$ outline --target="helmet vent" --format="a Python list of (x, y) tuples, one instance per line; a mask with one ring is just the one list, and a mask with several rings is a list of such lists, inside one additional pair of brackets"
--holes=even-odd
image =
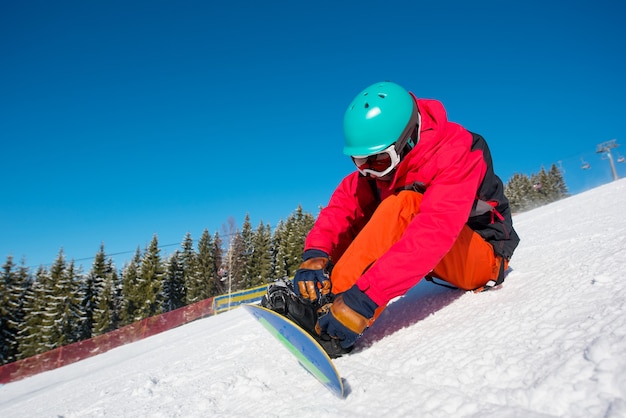
[(378, 93), (378, 96), (383, 99), (386, 98), (386, 94), (384, 93)]

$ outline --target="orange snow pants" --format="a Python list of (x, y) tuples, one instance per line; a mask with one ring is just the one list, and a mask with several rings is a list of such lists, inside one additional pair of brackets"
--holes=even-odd
[[(423, 195), (413, 191), (402, 191), (383, 200), (369, 221), (349, 246), (332, 270), (331, 274), (332, 292), (336, 294), (348, 290), (366, 270), (396, 242), (400, 239), (408, 225), (419, 210)], [(462, 289), (473, 290), (485, 285), (488, 281), (497, 279), (502, 258), (495, 256), (492, 245), (485, 241), (481, 236), (465, 225), (452, 247), (430, 274)], [(380, 306), (376, 313), (375, 318), (381, 313), (385, 306)]]

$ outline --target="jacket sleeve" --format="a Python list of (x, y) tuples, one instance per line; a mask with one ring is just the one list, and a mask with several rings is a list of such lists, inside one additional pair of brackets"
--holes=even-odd
[(326, 252), (333, 260), (337, 261), (354, 238), (371, 217), (377, 203), (372, 189), (366, 177), (361, 176), (358, 172), (354, 172), (342, 180), (333, 193), (327, 206), (322, 209), (313, 227), (307, 236), (305, 242), (304, 249), (317, 249)]
[(357, 282), (358, 287), (380, 306), (386, 304), (393, 298), (404, 294), (433, 269), (452, 247), (461, 230), (467, 221), (472, 207), (477, 190), (484, 176), (486, 169), (481, 152), (459, 146), (448, 150), (437, 157), (435, 174), (423, 197), (419, 212), (413, 219), (400, 240), (393, 245)]

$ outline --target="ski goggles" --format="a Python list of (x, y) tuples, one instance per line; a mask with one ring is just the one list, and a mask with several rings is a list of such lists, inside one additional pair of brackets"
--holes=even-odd
[(400, 161), (400, 157), (397, 152), (394, 144), (379, 153), (367, 156), (353, 156), (351, 157), (359, 172), (364, 175), (371, 175), (375, 177), (382, 177), (388, 174), (396, 168)]
[(397, 149), (402, 150), (407, 144), (412, 148), (416, 145), (419, 140), (419, 128), (421, 120), (420, 115), (417, 113), (417, 122), (414, 126), (412, 122), (409, 126), (413, 125), (412, 129), (408, 127), (402, 139), (391, 145), (380, 153), (367, 156), (353, 156), (351, 157), (359, 172), (364, 175), (371, 175), (375, 177), (382, 177), (393, 171), (400, 162), (401, 159)]

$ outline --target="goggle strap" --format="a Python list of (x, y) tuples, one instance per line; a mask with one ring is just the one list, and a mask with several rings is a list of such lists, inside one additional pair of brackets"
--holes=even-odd
[[(406, 145), (409, 145), (411, 149), (416, 145), (419, 139), (419, 127), (421, 124), (421, 116), (417, 107), (417, 104), (413, 100), (413, 111), (410, 118), (409, 122), (405, 128), (400, 138), (395, 144), (397, 153), (403, 152)], [(415, 130), (417, 131), (416, 135), (413, 134)]]

